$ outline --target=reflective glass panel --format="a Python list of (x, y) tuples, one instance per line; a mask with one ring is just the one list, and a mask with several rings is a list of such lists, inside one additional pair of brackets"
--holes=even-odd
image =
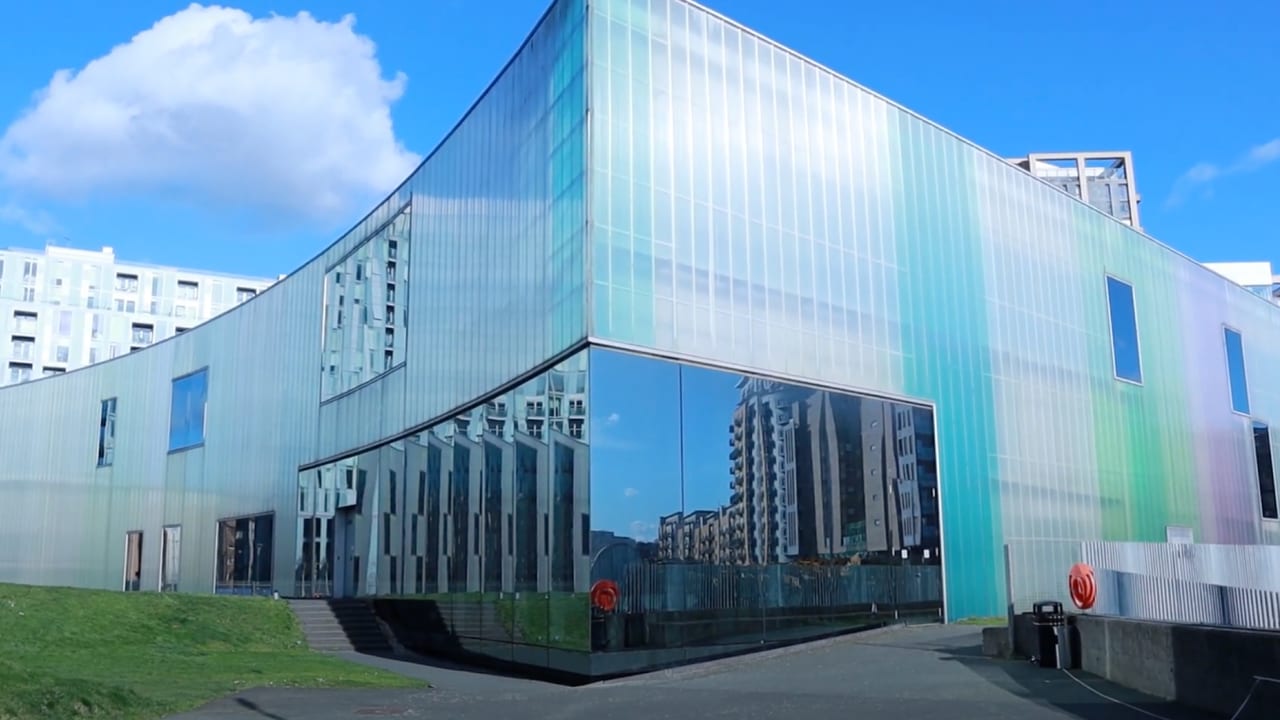
[(207, 370), (203, 369), (174, 380), (171, 387), (171, 411), (169, 437), (169, 450), (173, 452), (201, 445), (205, 439), (205, 429), (208, 387), (207, 382), (208, 375)]
[(1247, 415), (1250, 411), (1249, 397), (1242, 338), (1239, 332), (1230, 328), (1224, 328), (1224, 339), (1226, 354), (1231, 406), (1234, 411)]

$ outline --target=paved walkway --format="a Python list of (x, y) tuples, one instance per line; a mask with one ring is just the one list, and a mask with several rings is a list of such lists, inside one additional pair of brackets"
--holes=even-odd
[[(430, 666), (356, 655), (348, 658), (429, 680), (433, 688), (413, 691), (255, 689), (220, 700), (173, 720), (340, 720), (385, 717), (491, 720), (498, 718), (555, 718), (559, 720), (645, 720), (692, 718), (843, 720), (902, 720), (915, 717), (954, 720), (1152, 720), (1205, 720), (1210, 717), (1118, 688), (1097, 679), (1036, 668), (1027, 663), (981, 658), (979, 630), (954, 625), (890, 629), (575, 688), (466, 670), (443, 663)], [(1126, 703), (1129, 707), (1099, 696), (1094, 690)]]

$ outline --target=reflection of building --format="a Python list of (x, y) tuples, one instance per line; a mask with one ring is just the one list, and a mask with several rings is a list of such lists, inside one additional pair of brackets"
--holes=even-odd
[(746, 377), (737, 384), (741, 394), (730, 429), (730, 501), (716, 510), (697, 510), (673, 513), (659, 518), (659, 556), (661, 560), (726, 564), (753, 564), (895, 555), (905, 548), (921, 548), (929, 536), (933, 558), (939, 553), (936, 472), (933, 468), (932, 416), (928, 409)]
[[(984, 617), (1004, 612), (1000, 547), (1012, 538), (1161, 540), (1173, 524), (1210, 543), (1279, 543), (1268, 417), (1276, 416), (1280, 382), (1266, 363), (1280, 352), (1279, 309), (1135, 232), (1137, 215), (1118, 213), (1119, 175), (1085, 173), (1088, 204), (774, 44), (682, 0), (558, 0), (492, 86), (404, 184), (316, 259), (245, 304), (167, 342), (77, 372), (0, 391), (0, 581), (210, 592), (223, 587), (376, 598), (427, 624), (412, 634), (448, 648), (587, 673), (616, 669), (592, 650), (645, 647), (687, 659), (718, 644), (749, 648), (791, 635), (855, 626), (882, 612)], [(590, 587), (603, 579), (617, 583), (623, 609), (591, 608)], [(653, 545), (603, 536), (664, 517)]]
[(44, 250), (0, 249), (0, 320), (6, 331), (0, 347), (0, 386), (63, 373), (122, 355), (181, 333), (255, 296), (274, 282), (268, 279), (243, 277), (117, 261), (111, 247), (95, 252), (48, 245)]

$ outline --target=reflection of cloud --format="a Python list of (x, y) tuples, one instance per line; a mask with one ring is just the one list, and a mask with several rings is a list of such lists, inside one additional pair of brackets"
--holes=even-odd
[(1172, 207), (1181, 203), (1194, 193), (1197, 188), (1202, 188), (1202, 194), (1207, 196), (1212, 194), (1211, 183), (1225, 176), (1253, 172), (1280, 160), (1280, 137), (1254, 146), (1238, 157), (1234, 163), (1225, 167), (1214, 163), (1202, 162), (1191, 167), (1176, 181), (1172, 193), (1166, 201), (1166, 206)]
[(633, 487), (629, 487), (624, 490), (624, 496), (628, 498), (632, 498), (636, 497), (640, 494), (639, 490)]
[(621, 421), (621, 415), (617, 412), (612, 412), (604, 416), (597, 416), (592, 419), (591, 436), (591, 445), (598, 448), (625, 451), (630, 451), (640, 449), (636, 444), (611, 432), (611, 430), (618, 429)]
[(630, 530), (633, 538), (640, 541), (656, 541), (658, 528), (656, 523), (641, 521), (637, 520), (630, 523)]

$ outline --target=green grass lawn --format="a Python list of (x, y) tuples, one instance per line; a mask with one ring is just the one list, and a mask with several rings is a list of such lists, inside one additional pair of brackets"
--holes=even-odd
[(240, 689), (261, 686), (323, 687), (419, 687), (419, 682), (310, 651), (286, 603), (256, 598), (147, 593), (128, 593), (20, 586), (0, 584), (0, 720), (26, 720), (30, 718), (155, 718), (196, 707), (204, 702)]

